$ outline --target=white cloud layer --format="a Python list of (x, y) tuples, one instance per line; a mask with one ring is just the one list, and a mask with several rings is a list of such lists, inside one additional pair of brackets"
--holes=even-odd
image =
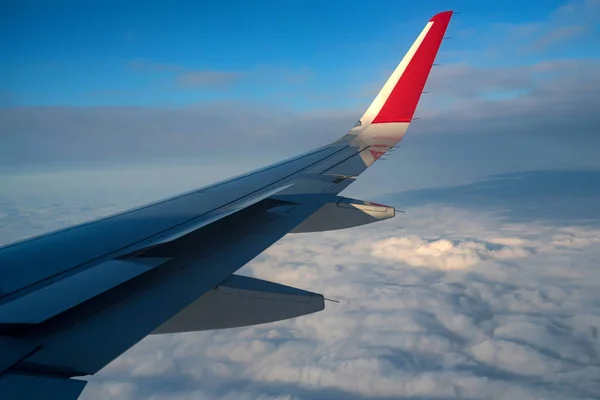
[[(86, 400), (114, 397), (126, 399), (364, 399), (369, 398), (406, 399), (592, 399), (600, 397), (600, 246), (600, 224), (587, 219), (553, 218), (568, 191), (570, 202), (582, 196), (591, 202), (599, 198), (584, 185), (567, 185), (555, 193), (553, 182), (564, 174), (556, 171), (552, 180), (543, 173), (516, 180), (520, 183), (514, 187), (499, 179), (499, 189), (487, 182), (430, 191), (417, 191), (405, 213), (392, 220), (366, 227), (326, 233), (289, 235), (239, 272), (325, 294), (341, 303), (329, 303), (323, 312), (287, 321), (239, 329), (147, 337), (93, 378), (83, 395)], [(173, 182), (158, 189), (153, 183), (127, 189), (114, 182), (113, 189), (88, 190), (70, 180), (63, 185), (56, 182), (47, 187), (21, 186), (0, 194), (0, 242), (6, 242), (133, 206), (175, 191), (191, 182)], [(529, 218), (514, 218), (515, 211), (523, 215), (533, 212), (522, 200), (535, 197), (546, 205)], [(569, 176), (569, 182), (594, 182), (588, 172)], [(455, 193), (464, 193), (475, 200), (468, 202)], [(513, 215), (497, 212), (513, 208)], [(551, 214), (549, 218), (540, 218), (541, 211)], [(536, 189), (527, 193), (523, 185)], [(589, 216), (597, 213), (592, 206)]]
[(506, 240), (502, 238), (497, 242), (486, 242), (469, 240), (463, 241), (454, 241), (447, 239), (438, 239), (428, 240), (415, 236), (405, 236), (401, 237), (393, 237), (378, 241), (372, 245), (372, 256), (402, 262), (414, 267), (430, 267), (445, 270), (466, 269), (485, 260), (502, 259), (509, 259), (526, 257), (529, 253), (526, 248), (514, 244), (519, 241), (512, 238)]
[[(327, 233), (290, 235), (242, 269), (243, 273), (325, 294), (329, 298), (340, 300), (340, 304), (328, 303), (325, 311), (297, 319), (247, 328), (148, 337), (92, 379), (82, 398), (89, 400), (110, 397), (129, 399), (365, 399), (369, 398), (404, 399), (591, 399), (600, 397), (600, 269), (596, 268), (600, 250), (600, 227), (563, 224), (509, 222), (493, 212), (434, 205), (410, 208), (394, 220), (367, 227)], [(40, 211), (21, 215), (21, 220), (34, 220), (41, 215)], [(60, 225), (61, 213), (57, 211), (55, 223)]]

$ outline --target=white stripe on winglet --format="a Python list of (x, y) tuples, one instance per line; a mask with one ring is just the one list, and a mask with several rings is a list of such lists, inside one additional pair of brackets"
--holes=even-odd
[(405, 70), (433, 24), (430, 20), (425, 27), (387, 81), (367, 110), (361, 119), (362, 125), (363, 127), (370, 123), (377, 115), (383, 106)]

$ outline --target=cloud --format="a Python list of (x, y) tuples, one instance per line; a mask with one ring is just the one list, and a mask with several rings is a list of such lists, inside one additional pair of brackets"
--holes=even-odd
[(173, 79), (174, 84), (181, 89), (203, 88), (216, 89), (227, 89), (246, 80), (263, 87), (272, 88), (275, 84), (284, 88), (291, 86), (304, 85), (314, 77), (314, 71), (308, 67), (289, 67), (269, 65), (262, 65), (243, 71), (233, 71), (210, 69), (200, 69), (183, 65), (142, 60), (132, 60), (127, 63), (127, 67), (133, 71), (149, 74), (155, 74), (159, 76), (165, 75)]
[(570, 26), (562, 26), (545, 33), (534, 41), (530, 46), (530, 49), (538, 51), (543, 50), (558, 43), (574, 39), (583, 35), (591, 31), (590, 26), (580, 25), (574, 25)]
[[(597, 212), (596, 199), (600, 198), (600, 170), (575, 170), (556, 170), (524, 171), (491, 176), (483, 180), (460, 185), (415, 190), (398, 193), (390, 193), (382, 197), (382, 201), (394, 204), (399, 208), (423, 205), (450, 206), (468, 207), (477, 210), (491, 211), (512, 222), (533, 222), (557, 225), (573, 223), (580, 225), (598, 224), (600, 216)], [(510, 245), (514, 243), (495, 242)], [(545, 199), (553, 199), (547, 203)]]
[(373, 245), (372, 252), (373, 256), (380, 258), (399, 261), (415, 267), (428, 267), (446, 270), (465, 269), (488, 259), (510, 259), (526, 257), (529, 253), (526, 248), (515, 246), (515, 239), (501, 239), (500, 243), (477, 241), (453, 241), (446, 239), (426, 240), (417, 236), (408, 236), (404, 237), (394, 237), (378, 241)]
[(435, 68), (432, 73), (426, 87), (434, 93), (434, 97), (439, 95), (450, 96), (453, 98), (467, 98), (474, 101), (473, 97), (492, 92), (519, 90), (530, 90), (534, 84), (535, 68), (531, 66), (523, 67), (476, 67), (462, 61), (461, 63), (445, 64)]
[[(600, 75), (597, 61), (565, 60), (544, 62), (524, 68), (507, 69), (501, 74), (492, 74), (487, 85), (478, 83), (485, 80), (486, 71), (478, 68), (467, 68), (459, 74), (454, 68), (436, 70), (429, 88), (435, 93), (438, 87), (445, 98), (426, 98), (426, 105), (417, 112), (422, 119), (419, 124), (422, 131), (447, 135), (452, 134), (478, 132), (482, 135), (501, 135), (508, 140), (518, 140), (525, 135), (565, 143), (583, 143), (596, 149), (600, 148), (600, 137), (598, 133), (600, 118), (594, 110), (600, 93)], [(465, 83), (466, 87), (457, 89), (452, 80)], [(475, 77), (472, 84), (470, 78), (470, 74)], [(506, 90), (498, 90), (504, 86)], [(475, 93), (481, 94), (474, 98)]]
[(146, 61), (147, 60), (134, 60), (127, 63), (127, 67), (134, 71), (149, 73), (174, 75), (174, 79), (178, 88), (199, 88), (222, 89), (226, 88), (244, 78), (246, 74), (234, 71), (204, 70), (199, 70), (182, 65), (176, 64)]
[[(302, 399), (347, 398), (353, 399), (464, 398), (510, 399), (515, 398), (593, 398), (600, 395), (600, 348), (598, 344), (598, 272), (593, 260), (600, 254), (592, 242), (580, 242), (567, 249), (555, 240), (562, 235), (600, 239), (600, 227), (554, 226), (509, 223), (490, 212), (477, 212), (467, 208), (411, 207), (408, 214), (377, 226), (319, 234), (290, 235), (249, 264), (244, 273), (312, 290), (340, 300), (341, 304), (329, 304), (324, 312), (297, 319), (249, 328), (149, 337), (93, 378), (84, 398), (101, 398), (104, 385), (122, 384), (123, 398), (231, 398), (235, 396)], [(445, 253), (463, 245), (468, 254), (477, 255), (466, 267), (448, 268), (431, 254)], [(407, 256), (373, 257), (390, 238), (403, 242)], [(426, 255), (413, 262), (423, 245)], [(489, 248), (492, 243), (500, 250), (496, 257)]]
[(177, 82), (179, 86), (187, 88), (200, 87), (221, 88), (226, 87), (236, 82), (244, 76), (244, 74), (238, 72), (220, 71), (210, 71), (194, 71), (183, 73), (177, 77)]
[(561, 56), (561, 52), (565, 51), (571, 54), (576, 53), (585, 58), (589, 57), (589, 49), (593, 48), (594, 38), (598, 31), (599, 13), (600, 8), (596, 0), (575, 0), (567, 1), (547, 14), (540, 13), (531, 19), (518, 23), (499, 20), (488, 25), (486, 30), (469, 25), (468, 29), (460, 27), (458, 19), (453, 22), (457, 25), (451, 25), (452, 35), (460, 42), (468, 43), (468, 49), (462, 50), (444, 50), (441, 57), (454, 59), (459, 56), (462, 60), (467, 59), (478, 65), (494, 63), (500, 63), (514, 65), (516, 60), (526, 59), (531, 60), (532, 51), (535, 57), (548, 56), (554, 59)]
[(571, 0), (566, 2), (561, 6), (556, 9), (553, 16), (557, 19), (570, 19), (587, 20), (596, 20), (600, 19), (597, 12), (600, 8), (600, 0)]
[(261, 65), (252, 72), (252, 79), (263, 85), (267, 85), (275, 83), (283, 85), (281, 86), (294, 85), (305, 85), (311, 81), (316, 75), (315, 71), (311, 68), (307, 66), (293, 67), (289, 67), (266, 65)]
[(127, 67), (135, 71), (148, 72), (182, 72), (187, 69), (185, 66), (176, 64), (153, 62), (142, 60), (132, 60), (127, 63)]
[[(196, 158), (220, 153), (229, 157), (251, 157), (255, 154), (275, 156), (280, 159), (328, 142), (342, 135), (345, 131), (343, 127), (352, 125), (355, 115), (346, 116), (342, 114), (300, 115), (288, 111), (234, 103), (215, 103), (191, 107), (177, 108), (111, 107), (78, 108), (72, 107), (22, 108), (0, 109), (0, 163), (4, 166), (17, 166), (63, 162), (131, 162)], [(278, 155), (272, 152), (276, 147)]]
[[(297, 112), (268, 105), (227, 102), (216, 102), (176, 108), (112, 107), (22, 107), (0, 108), (0, 163), (4, 167), (42, 166), (59, 162), (131, 162), (182, 159), (216, 155), (239, 159), (260, 154), (290, 156), (341, 137), (367, 106), (343, 111)], [(549, 167), (558, 158), (571, 163), (593, 160), (600, 146), (600, 117), (596, 111), (597, 100), (600, 96), (600, 69), (596, 61), (562, 60), (512, 68), (483, 68), (461, 64), (442, 66), (433, 71), (428, 88), (432, 93), (424, 96), (417, 112), (419, 120), (414, 122), (406, 139), (408, 143), (449, 141), (452, 145), (444, 146), (445, 157), (463, 148), (479, 146), (486, 147), (485, 142), (498, 141), (498, 145), (486, 146), (487, 162), (500, 147), (509, 151), (514, 162), (520, 158), (530, 163), (529, 168)], [(481, 153), (470, 151), (469, 157), (461, 157), (465, 163), (477, 159)], [(497, 154), (496, 165), (505, 163), (508, 154)], [(200, 74), (198, 83), (210, 80), (210, 75)], [(527, 144), (532, 140), (538, 140), (535, 146)], [(429, 152), (440, 146), (429, 146)], [(435, 139), (424, 138), (434, 135)]]
[[(449, 398), (496, 399), (586, 399), (600, 396), (599, 292), (600, 223), (580, 225), (576, 220), (555, 222), (551, 217), (541, 221), (511, 221), (498, 212), (513, 203), (511, 190), (493, 190), (476, 201), (484, 203), (494, 196), (506, 196), (489, 208), (473, 204), (425, 204), (406, 207), (407, 212), (390, 221), (359, 228), (326, 233), (289, 235), (239, 272), (322, 293), (341, 302), (337, 304), (329, 303), (323, 312), (287, 321), (239, 329), (148, 337), (91, 379), (83, 399), (104, 398), (108, 395), (126, 399), (257, 398), (323, 399), (330, 398), (367, 399)], [(49, 196), (44, 188), (2, 193), (2, 210), (16, 209), (13, 226), (31, 226), (46, 220), (45, 230), (64, 225), (67, 216), (75, 214), (76, 206), (89, 217), (102, 211), (105, 198), (76, 185), (73, 190), (56, 189), (66, 202)], [(539, 180), (537, 190), (550, 211), (562, 199), (549, 178)], [(147, 199), (152, 192), (151, 185), (137, 189), (128, 201), (119, 187), (113, 201), (122, 206)], [(572, 197), (584, 197), (596, 202), (600, 196), (584, 186), (566, 188)], [(15, 234), (0, 215), (1, 235)], [(37, 206), (46, 198), (51, 202), (44, 208)], [(523, 185), (535, 186), (530, 177)]]

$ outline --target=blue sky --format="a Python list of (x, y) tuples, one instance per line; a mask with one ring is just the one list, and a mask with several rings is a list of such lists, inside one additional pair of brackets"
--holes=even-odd
[(437, 60), (441, 64), (433, 69), (414, 121), (402, 145), (408, 150), (370, 168), (355, 190), (386, 192), (484, 179), (493, 174), (550, 168), (593, 168), (600, 167), (597, 102), (600, 91), (600, 51), (596, 43), (600, 30), (600, 0), (522, 1), (493, 2), (465, 1), (292, 2), (284, 1), (226, 2), (77, 2), (65, 0), (3, 3), (0, 48), (5, 60), (0, 65), (0, 172), (19, 173), (131, 167), (153, 170), (188, 165), (200, 179), (187, 182), (192, 187), (275, 162), (339, 138), (356, 122), (430, 17), (441, 10), (454, 9), (460, 11), (452, 20)]
[[(376, 2), (308, 1), (230, 1), (128, 2), (102, 1), (85, 2), (64, 0), (8, 2), (2, 4), (3, 36), (0, 46), (4, 61), (0, 67), (0, 106), (90, 106), (101, 105), (178, 106), (218, 100), (257, 102), (300, 110), (327, 108), (340, 109), (367, 105), (372, 92), (362, 90), (373, 81), (374, 88), (381, 84), (428, 19), (439, 10), (454, 9), (462, 12), (454, 18), (448, 34), (453, 38), (445, 44), (439, 60), (443, 62), (467, 62), (473, 65), (507, 66), (552, 59), (597, 57), (598, 51), (592, 43), (599, 27), (589, 21), (581, 2), (573, 2), (578, 10), (569, 13), (565, 2), (552, 0), (488, 2), (474, 1), (380, 1)], [(523, 43), (542, 41), (535, 49), (505, 51), (490, 58), (490, 50), (504, 46), (510, 35), (520, 35)]]

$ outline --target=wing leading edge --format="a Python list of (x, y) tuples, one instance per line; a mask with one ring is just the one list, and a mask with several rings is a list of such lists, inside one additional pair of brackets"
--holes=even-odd
[(422, 91), (452, 15), (451, 10), (433, 16), (355, 127), (338, 141), (293, 158), (238, 177), (137, 209), (0, 248), (0, 397), (14, 399), (39, 398), (77, 398), (87, 382), (74, 378), (95, 373), (144, 337), (151, 334), (243, 326), (289, 318), (321, 310), (324, 306), (322, 295), (256, 279), (232, 275), (241, 267), (288, 233), (341, 229), (379, 221), (395, 216), (393, 207), (339, 196), (359, 175), (402, 139), (413, 117)]

